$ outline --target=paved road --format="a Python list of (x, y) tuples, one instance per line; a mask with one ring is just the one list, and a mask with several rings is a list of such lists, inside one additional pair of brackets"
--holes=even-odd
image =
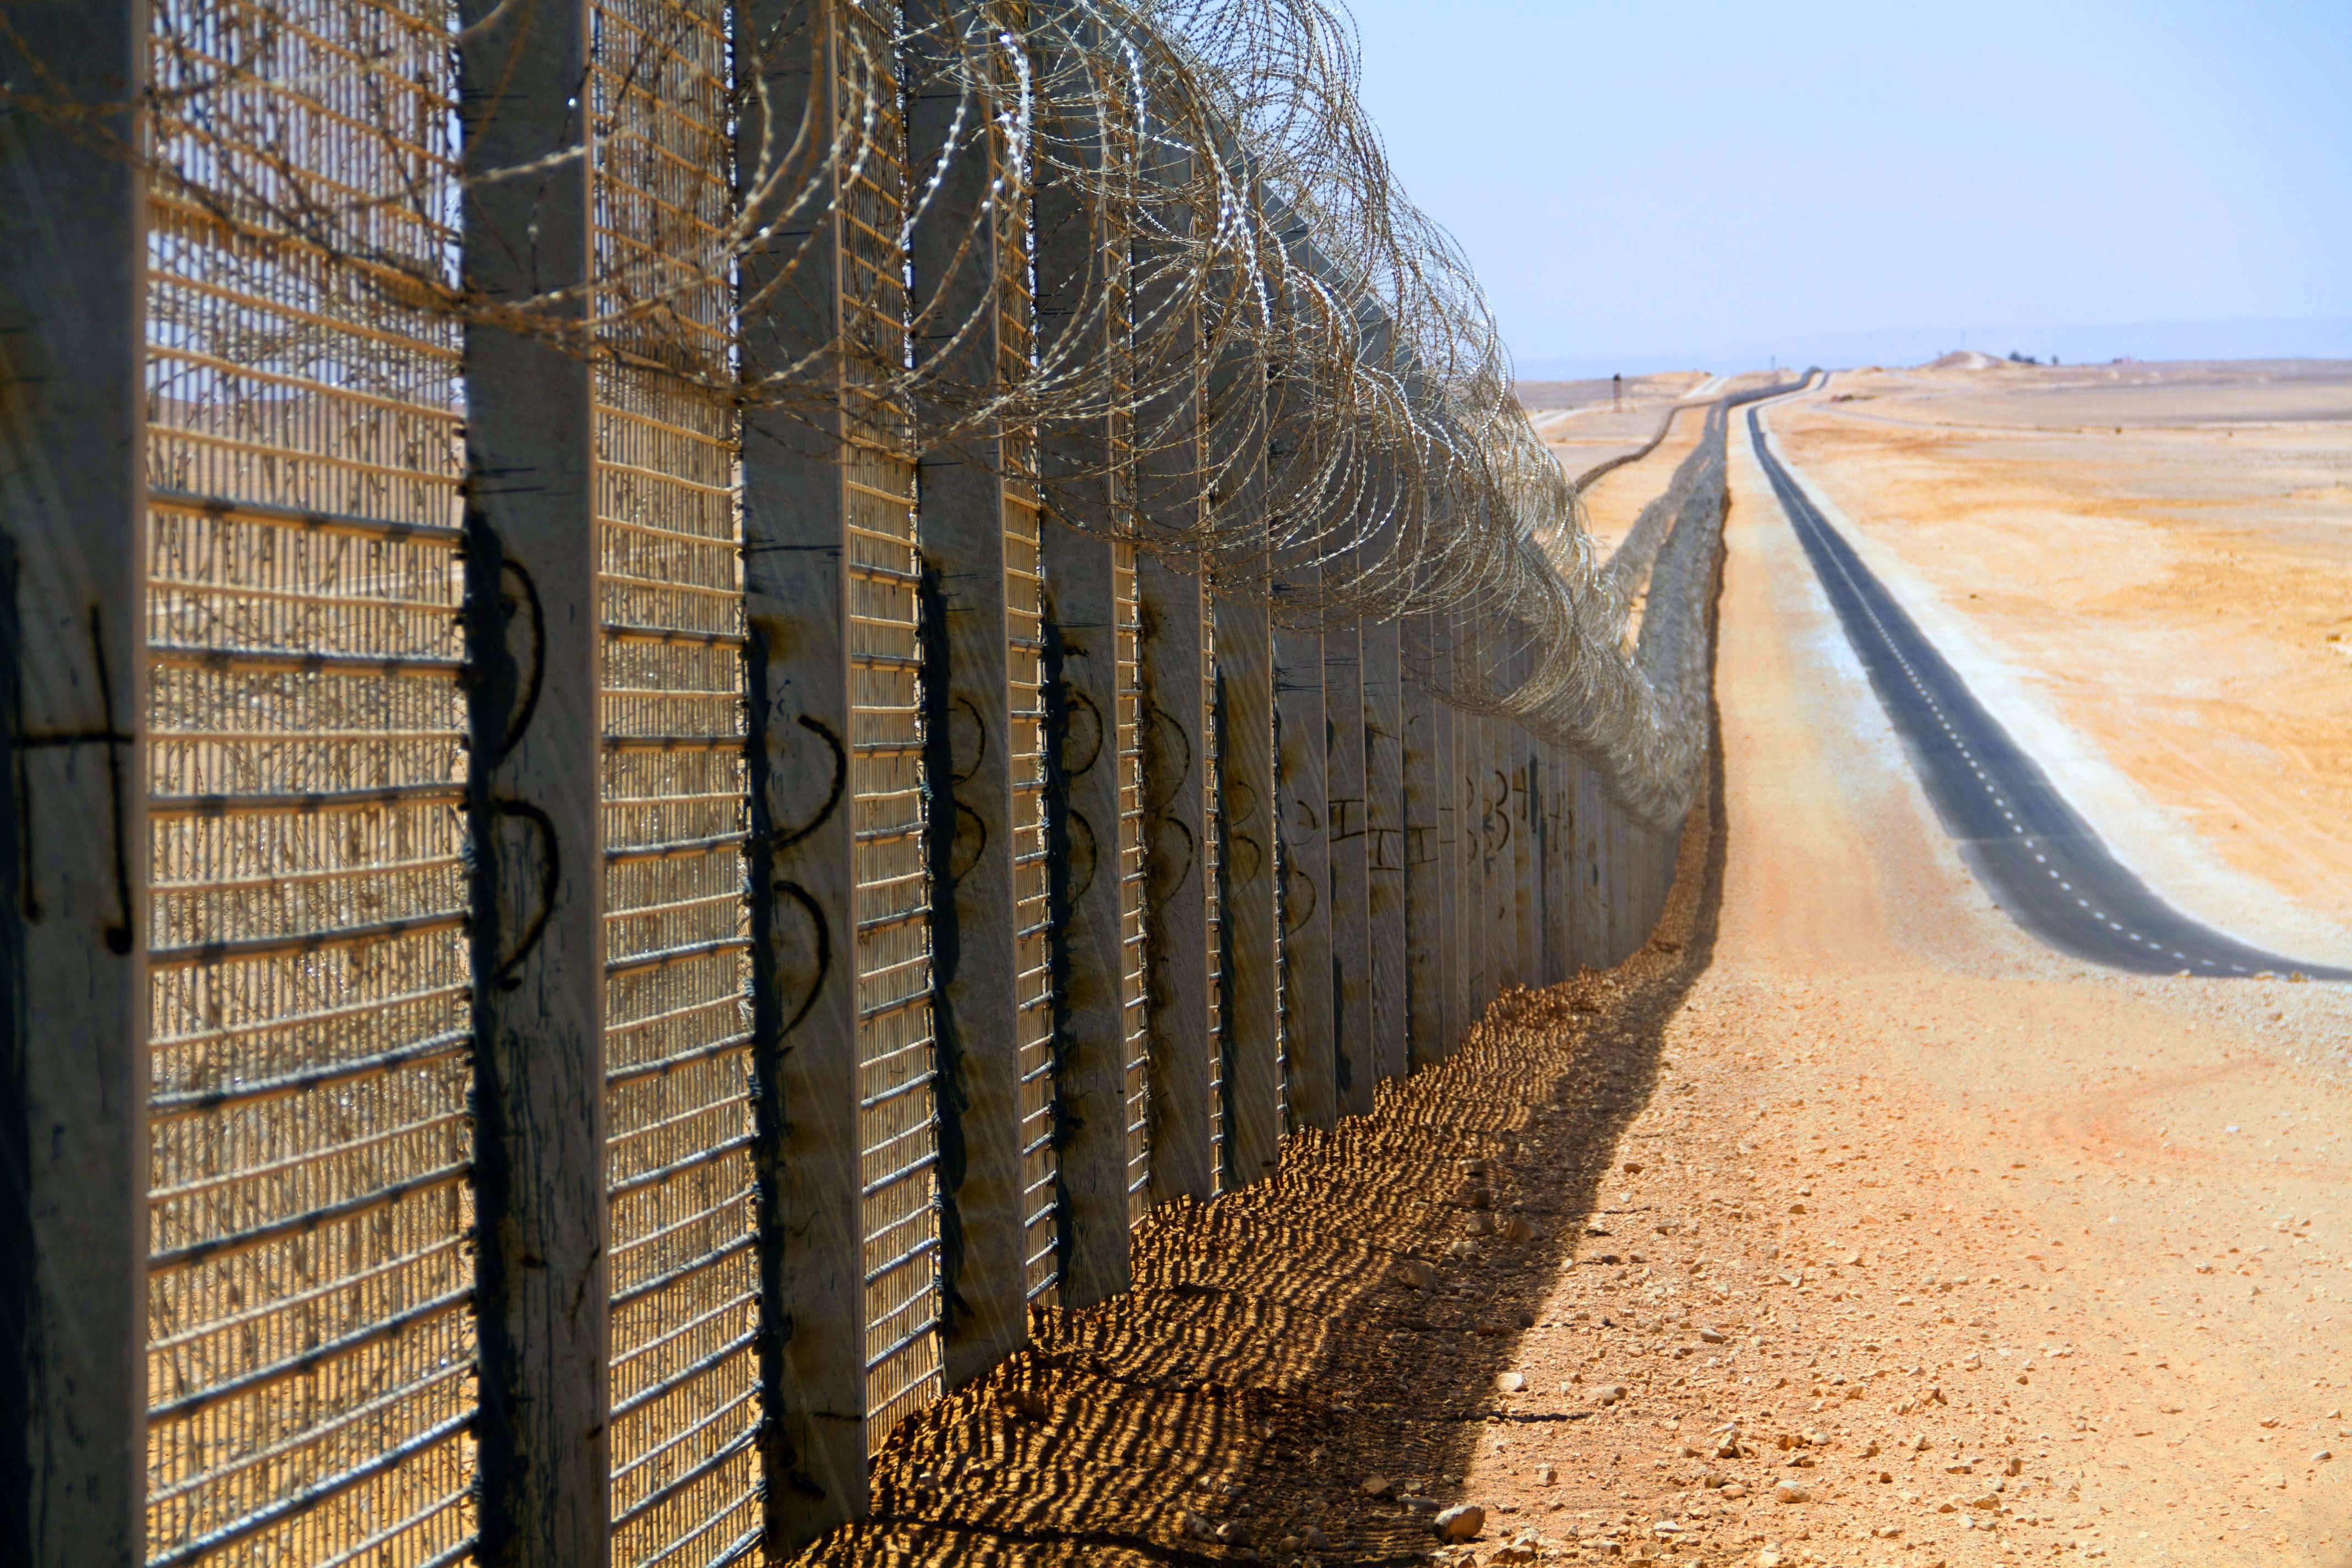
[(2301, 963), (2239, 942), (2181, 915), (2115, 859), (2097, 835), (2054, 789), (2041, 768), (1977, 701), (1959, 677), (1795, 483), (1765, 442), (1756, 409), (1748, 419), (1754, 450), (1948, 830), (1996, 900), (2020, 924), (2053, 947), (2093, 963), (2132, 972), (2226, 977), (2300, 972), (2319, 979), (2352, 979), (2352, 971)]

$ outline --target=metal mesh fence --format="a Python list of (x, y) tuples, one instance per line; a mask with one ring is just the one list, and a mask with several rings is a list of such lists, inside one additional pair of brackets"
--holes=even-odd
[(732, 406), (680, 374), (722, 358), (730, 297), (703, 260), (720, 242), (730, 206), (727, 7), (714, 0), (604, 0), (595, 7), (590, 87), (597, 307), (611, 353), (595, 374), (595, 516), (602, 654), (602, 831), (604, 862), (612, 1531), (615, 1561), (687, 1564), (724, 1561), (759, 1532), (757, 1302), (750, 1038), (740, 539)]
[[(588, 73), (543, 163), (468, 171), (456, 0), (153, 0), (144, 247), (146, 499), (134, 611), (144, 617), (145, 1553), (152, 1563), (366, 1563), (398, 1568), (458, 1561), (500, 1530), (483, 1454), (520, 1457), (500, 1401), (502, 1242), (476, 332), (536, 336), (593, 392), (577, 452), (592, 476), (560, 518), (593, 593), (564, 752), (597, 790), (582, 901), (579, 1228), (605, 1284), (581, 1308), (602, 1377), (593, 1503), (616, 1563), (722, 1564), (858, 1498), (777, 1436), (799, 1393), (778, 1347), (798, 1331), (795, 1269), (836, 1271), (864, 1450), (946, 1390), (948, 1219), (961, 1176), (942, 1108), (919, 459), (986, 432), (999, 467), (1012, 880), (1010, 991), (959, 1020), (967, 1050), (1011, 1062), (1013, 1239), (989, 1261), (1057, 1307), (1117, 1287), (1123, 1245), (1161, 1184), (1148, 896), (1147, 728), (1203, 793), (1182, 1139), (1201, 1194), (1260, 1177), (1294, 1118), (1287, 1077), (1333, 1047), (1291, 1017), (1281, 918), (1295, 894), (1272, 801), (1239, 849), (1275, 857), (1266, 906), (1227, 900), (1229, 739), (1272, 708), (1255, 622), (1222, 663), (1214, 593), (1200, 595), (1197, 711), (1150, 714), (1143, 551), (1264, 616), (1263, 551), (1223, 547), (1320, 492), (1213, 420), (1211, 363), (1238, 366), (1234, 407), (1282, 395), (1296, 324), (1135, 271), (1151, 247), (1194, 261), (1203, 212), (1264, 220), (1255, 177), (1199, 174), (1180, 224), (1121, 182), (1169, 146), (1219, 145), (1181, 51), (1136, 17), (968, 7), (983, 47), (945, 74), (970, 97), (957, 148), (908, 147), (907, 18), (888, 4), (604, 0), (579, 7)], [(1115, 826), (1084, 847), (1116, 881), (1115, 1038), (1057, 1038), (1070, 970), (1049, 861), (1061, 773), (1042, 449), (1106, 452), (1087, 549), (1108, 551)], [(910, 242), (940, 158), (990, 160), (981, 220), (995, 362), (980, 389), (926, 387), (909, 349)], [(839, 636), (809, 663), (845, 732), (834, 797), (754, 833), (763, 638)], [(472, 294), (482, 184), (584, 170), (585, 280), (557, 279), (520, 308)], [(805, 416), (824, 450), (792, 458), (832, 586), (754, 635), (750, 415)], [(781, 1221), (779, 1061), (835, 1047), (836, 1251)], [(1717, 544), (1701, 521), (1659, 552), (1641, 671), (1669, 707), (1706, 680), (1702, 603)], [(1109, 61), (1142, 84), (1073, 174), (1027, 110)], [(832, 902), (772, 920), (763, 858), (829, 819)], [(1034, 192), (1070, 179), (1095, 245), (1080, 289), (1042, 276)], [(791, 1041), (776, 974), (804, 965), (855, 991), (827, 1041)], [(1323, 387), (1318, 436), (1392, 437), (1404, 392)], [(819, 322), (789, 368), (748, 363), (745, 318)], [(1435, 524), (1393, 522), (1399, 561), (1461, 566)], [(1511, 523), (1501, 552), (1553, 551), (1570, 599), (1579, 547)], [(1508, 651), (1466, 646), (1457, 695), (1473, 708)], [(1699, 519), (1720, 485), (1719, 445), (1675, 492)], [(1296, 237), (1202, 274), (1247, 286)], [(1039, 297), (1084, 353), (1040, 350)], [(1113, 1138), (1064, 1114), (1112, 1091)], [(1370, 577), (1299, 615), (1362, 612)], [(1182, 430), (1144, 428), (1141, 409), (1185, 404)], [(1463, 577), (1465, 621), (1505, 591)]]
[(1118, 809), (1115, 866), (1118, 880), (1121, 1095), (1128, 1212), (1131, 1224), (1150, 1207), (1150, 1113), (1149, 1000), (1146, 942), (1148, 868), (1146, 863), (1141, 601), (1139, 595), (1134, 546), (1123, 543), (1112, 545), (1113, 626), (1117, 710), (1107, 744), (1117, 770)]
[[(464, 913), (456, 329), (445, 316), (383, 302), (281, 222), (268, 237), (249, 230), (290, 180), (322, 175), (373, 211), (375, 239), (430, 272), (447, 253), (452, 81), (432, 42), (438, 5), (323, 6), (291, 27), (246, 7), (165, 4), (152, 11), (158, 143), (202, 144), (205, 181), (155, 181), (149, 212), (147, 388), (152, 883), (147, 1551), (151, 1562), (437, 1560), (462, 1551), (469, 1528), (465, 1430), (472, 1405), (467, 1194), (469, 973)], [(267, 57), (266, 83), (236, 69)]]

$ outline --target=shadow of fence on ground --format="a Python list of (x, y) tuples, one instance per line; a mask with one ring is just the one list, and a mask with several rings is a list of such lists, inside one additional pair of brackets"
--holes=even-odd
[(1134, 1289), (1089, 1310), (1037, 1313), (1026, 1350), (895, 1430), (875, 1462), (872, 1517), (820, 1539), (798, 1561), (810, 1564), (1176, 1564), (1255, 1561), (1369, 1564), (1416, 1562), (1434, 1544), (1428, 1511), (1366, 1493), (1362, 1481), (1377, 1474), (1450, 1504), (1481, 1434), (1496, 1423), (1579, 1420), (1591, 1414), (1546, 1391), (1500, 1397), (1495, 1386), (1567, 1267), (1617, 1262), (1607, 1240), (1577, 1256), (1619, 1138), (1656, 1090), (1665, 1026), (1713, 956), (1727, 839), (1719, 751), (1685, 844), (1666, 915), (1644, 950), (1612, 973), (1497, 998), (1455, 1055), (1408, 1079), (1383, 1082), (1374, 1114), (1291, 1140), (1276, 1177), (1211, 1202), (1163, 1205), (1136, 1231)]

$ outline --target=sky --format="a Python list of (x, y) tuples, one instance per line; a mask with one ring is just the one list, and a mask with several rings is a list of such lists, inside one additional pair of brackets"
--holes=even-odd
[(2084, 359), (2352, 355), (2352, 2), (1986, 0), (1689, 4), (1668, 0), (1345, 0), (1361, 33), (1361, 96), (1403, 191), (1458, 239), (1480, 278), (1522, 377), (1788, 363), (1915, 363), (1957, 346)]

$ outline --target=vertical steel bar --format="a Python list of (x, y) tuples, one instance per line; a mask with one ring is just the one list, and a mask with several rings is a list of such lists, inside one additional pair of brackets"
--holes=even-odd
[(1407, 913), (1409, 842), (1406, 810), (1407, 764), (1406, 694), (1402, 679), (1400, 621), (1366, 622), (1361, 627), (1366, 757), (1365, 817), (1371, 1005), (1370, 1057), (1375, 1079), (1402, 1076), (1408, 1069), (1410, 952)]
[[(1334, 1127), (1338, 1117), (1336, 1033), (1334, 1028), (1328, 753), (1323, 638), (1319, 632), (1277, 625), (1273, 639), (1276, 737), (1277, 837), (1282, 877), (1283, 1023), (1287, 1102), (1293, 1126)], [(1302, 590), (1312, 606), (1318, 574), (1309, 573), (1285, 584)]]
[[(484, 1563), (594, 1565), (609, 1554), (608, 1206), (605, 1194), (604, 957), (599, 775), (599, 628), (592, 378), (583, 347), (477, 321), (465, 334), (467, 617), (474, 678), (469, 687), (476, 1066), (480, 1555)], [(518, 300), (573, 289), (554, 313), (578, 322), (591, 266), (588, 159), (560, 154), (586, 146), (587, 6), (573, 0), (521, 10), (465, 0), (458, 65), (467, 182), (462, 217), (465, 276), (487, 300)], [(531, 179), (480, 179), (482, 172), (535, 165)]]
[(1369, 1114), (1378, 1075), (1372, 985), (1367, 770), (1367, 734), (1362, 662), (1363, 628), (1353, 620), (1324, 632), (1323, 646), (1328, 762), (1328, 921), (1333, 994), (1332, 1019), (1338, 1114)]
[(140, 105), (148, 52), (146, 5), (113, 0), (100, 5), (17, 7), (0, 51), (0, 79), (55, 91), (90, 117), (72, 126), (19, 107), (0, 116), (0, 1560), (41, 1568), (135, 1562), (143, 1554), (148, 1059), (145, 579), (143, 307), (146, 188), (138, 163), (108, 149), (141, 147)]
[(1403, 851), (1405, 1070), (1415, 1070), (1440, 1058), (1444, 1051), (1448, 973), (1445, 883), (1448, 868), (1443, 795), (1445, 781), (1444, 706), (1432, 693), (1435, 658), (1433, 617), (1417, 615), (1400, 623), (1402, 741), (1401, 800)]
[[(1018, 789), (1014, 730), (1014, 664), (1035, 684), (1035, 626), (1008, 616), (1008, 603), (1036, 600), (1035, 501), (1020, 480), (1022, 437), (993, 426), (927, 440), (918, 467), (925, 602), (926, 773), (946, 797), (929, 820), (929, 856), (934, 889), (932, 1005), (940, 1071), (946, 1384), (954, 1388), (982, 1375), (1025, 1339), (1020, 1041), (1043, 1033), (1050, 1015), (1028, 1016), (1018, 885), (1043, 865), (1016, 866), (1035, 802)], [(965, 139), (940, 166), (908, 245), (913, 360), (947, 395), (916, 409), (919, 431), (957, 426), (985, 390), (1026, 369), (1026, 245), (999, 243), (992, 207), (1004, 192), (998, 135), (971, 130), (987, 114), (969, 98), (960, 68), (974, 42), (983, 61), (992, 49), (977, 6), (953, 2), (907, 6), (909, 146), (929, 152), (960, 131)]]

